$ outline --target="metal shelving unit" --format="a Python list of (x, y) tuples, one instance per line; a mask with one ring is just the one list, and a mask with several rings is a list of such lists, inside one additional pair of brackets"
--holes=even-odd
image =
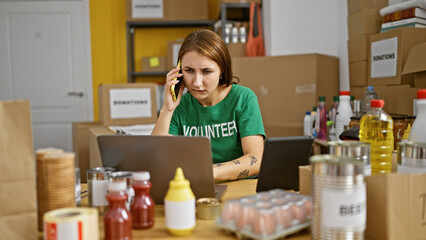
[(189, 20), (185, 21), (184, 20), (180, 21), (126, 21), (127, 39), (127, 55), (128, 59), (127, 63), (128, 67), (128, 82), (134, 82), (135, 77), (144, 76), (165, 76), (168, 72), (135, 72), (134, 47), (134, 33), (136, 29), (141, 28), (176, 28), (195, 27), (199, 27), (212, 28), (214, 24), (214, 21), (208, 20)]
[(250, 9), (250, 3), (222, 3), (221, 6), (221, 15), (220, 13), (221, 24), (222, 38), (224, 38), (226, 33), (225, 32), (225, 25), (229, 19), (228, 18), (227, 14), (227, 10), (231, 8), (245, 8)]

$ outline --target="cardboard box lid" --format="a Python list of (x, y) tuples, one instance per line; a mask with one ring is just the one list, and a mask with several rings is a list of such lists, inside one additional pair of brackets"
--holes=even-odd
[(426, 71), (426, 42), (411, 48), (408, 55), (403, 69), (402, 74), (412, 73), (417, 72)]

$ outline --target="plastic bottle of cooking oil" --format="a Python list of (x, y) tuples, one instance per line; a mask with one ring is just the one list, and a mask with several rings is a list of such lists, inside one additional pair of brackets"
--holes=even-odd
[(373, 175), (391, 173), (392, 169), (392, 152), (394, 147), (393, 128), (393, 119), (383, 111), (384, 100), (374, 99), (371, 102), (371, 110), (366, 113), (360, 120), (360, 129), (359, 133), (360, 141), (370, 143), (371, 147), (371, 167)]

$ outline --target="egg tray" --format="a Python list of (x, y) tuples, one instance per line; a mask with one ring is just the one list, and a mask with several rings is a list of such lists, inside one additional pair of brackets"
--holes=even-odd
[(310, 196), (302, 195), (292, 192), (287, 192), (279, 189), (275, 189), (265, 192), (261, 192), (256, 195), (237, 199), (229, 200), (225, 202), (222, 211), (221, 216), (217, 219), (216, 224), (225, 231), (234, 233), (240, 239), (256, 239), (269, 240), (282, 238), (308, 228), (312, 217), (313, 207), (312, 199)]

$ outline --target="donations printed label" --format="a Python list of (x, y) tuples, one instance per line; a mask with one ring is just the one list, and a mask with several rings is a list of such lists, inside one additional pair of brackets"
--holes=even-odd
[(141, 118), (148, 118), (152, 117), (152, 113), (151, 104), (152, 106), (151, 97), (151, 92), (149, 88), (130, 88), (126, 89), (110, 89), (110, 111), (111, 119)]
[(373, 42), (371, 45), (371, 78), (391, 77), (396, 76), (398, 54), (398, 37), (393, 37), (395, 38), (391, 38), (379, 41)]
[(164, 7), (163, 4), (163, 0), (132, 0), (132, 18), (163, 18), (164, 16), (163, 12)]

